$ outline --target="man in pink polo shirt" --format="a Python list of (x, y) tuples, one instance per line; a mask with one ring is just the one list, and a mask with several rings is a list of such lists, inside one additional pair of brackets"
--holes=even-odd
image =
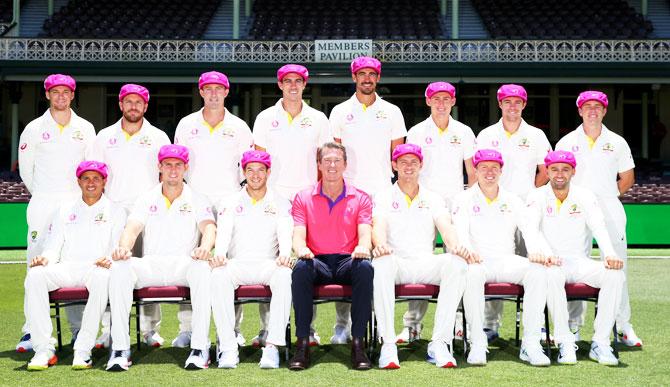
[(313, 284), (344, 284), (352, 286), (352, 367), (358, 370), (368, 370), (372, 365), (365, 353), (364, 335), (371, 312), (373, 270), (370, 260), (372, 212), (372, 201), (367, 194), (350, 185), (345, 185), (343, 174), (347, 166), (346, 150), (341, 144), (330, 142), (318, 148), (317, 161), (322, 178), (315, 187), (304, 190), (297, 194), (293, 202), (292, 212), (294, 220), (293, 248), (299, 258), (292, 273), (292, 292), (295, 315), (297, 343), (296, 353), (289, 363), (289, 369), (302, 370), (310, 366), (309, 338), (313, 309)]

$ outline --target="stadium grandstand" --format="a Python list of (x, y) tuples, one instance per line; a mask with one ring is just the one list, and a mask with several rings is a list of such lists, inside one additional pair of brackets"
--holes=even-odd
[[(232, 86), (225, 105), (251, 125), (259, 112), (277, 101), (275, 70), (284, 63), (302, 63), (310, 69), (310, 80), (305, 94), (307, 102), (328, 115), (333, 106), (351, 96), (353, 88), (348, 69), (350, 60), (323, 61), (316, 55), (319, 41), (367, 41), (369, 53), (384, 62), (380, 94), (403, 110), (407, 128), (421, 121), (428, 114), (422, 94), (427, 82), (442, 80), (456, 84), (458, 99), (453, 114), (477, 132), (499, 119), (495, 92), (501, 83), (524, 84), (530, 96), (524, 115), (526, 121), (544, 130), (552, 145), (579, 124), (574, 100), (580, 91), (593, 88), (607, 92), (611, 102), (604, 124), (626, 138), (636, 159), (636, 186), (621, 198), (629, 212), (644, 207), (670, 214), (670, 96), (670, 0), (533, 1), (529, 0), (377, 0), (373, 1), (259, 0), (180, 1), (80, 0), (0, 0), (0, 203), (25, 206), (30, 196), (16, 173), (18, 138), (25, 124), (48, 108), (41, 81), (50, 73), (72, 74), (78, 82), (74, 109), (100, 130), (119, 119), (117, 96), (120, 85), (131, 81), (148, 86), (152, 97), (146, 118), (173, 138), (177, 121), (201, 105), (196, 79), (203, 71), (218, 70), (230, 76)], [(642, 231), (631, 236), (630, 244), (660, 244)], [(17, 244), (6, 242), (5, 246), (21, 246), (25, 233), (20, 231)]]

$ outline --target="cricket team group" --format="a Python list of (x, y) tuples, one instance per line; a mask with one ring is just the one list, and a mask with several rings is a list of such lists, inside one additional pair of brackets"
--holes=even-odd
[[(23, 335), (16, 349), (20, 352), (35, 351), (27, 370), (44, 370), (57, 363), (50, 315), (49, 292), (60, 288), (86, 287), (89, 295), (86, 305), (65, 308), (73, 335), (73, 369), (92, 368), (92, 348), (110, 348), (107, 371), (126, 371), (131, 365), (129, 322), (134, 289), (155, 286), (189, 286), (191, 303), (178, 308), (179, 332), (171, 345), (191, 348), (184, 368), (201, 369), (210, 367), (210, 320), (216, 326), (215, 363), (220, 368), (236, 368), (239, 362), (238, 348), (246, 342), (240, 331), (243, 309), (235, 305), (235, 289), (242, 285), (267, 285), (272, 293), (270, 304), (259, 304), (260, 331), (251, 344), (261, 348), (260, 368), (279, 368), (279, 346), (286, 346), (285, 332), (293, 305), (296, 346), (287, 368), (297, 371), (311, 367), (310, 349), (322, 342), (315, 328), (314, 285), (339, 284), (352, 286), (351, 303), (339, 303), (331, 344), (350, 344), (352, 369), (365, 370), (374, 367), (366, 352), (366, 329), (374, 308), (380, 344), (378, 368), (400, 369), (397, 344), (420, 339), (428, 301), (409, 301), (401, 333), (395, 333), (395, 284), (439, 284), (434, 323), (426, 359), (439, 368), (457, 367), (451, 344), (463, 336), (463, 314), (467, 322), (470, 349), (465, 360), (474, 366), (487, 364), (488, 343), (497, 338), (502, 311), (501, 301), (484, 302), (486, 282), (504, 282), (523, 285), (523, 338), (518, 358), (536, 367), (552, 364), (541, 345), (545, 305), (551, 316), (558, 364), (575, 364), (579, 329), (584, 323), (585, 303), (566, 301), (565, 283), (584, 283), (600, 289), (589, 358), (607, 366), (619, 364), (609, 341), (615, 322), (624, 345), (642, 346), (632, 327), (626, 276), (626, 215), (618, 197), (634, 184), (634, 162), (626, 140), (603, 125), (608, 106), (607, 94), (588, 90), (576, 97), (577, 112), (584, 122), (552, 147), (544, 133), (521, 118), (529, 96), (521, 85), (504, 84), (496, 92), (502, 118), (475, 136), (471, 128), (451, 117), (457, 90), (447, 82), (429, 83), (424, 94), (431, 115), (407, 131), (401, 110), (375, 93), (383, 65), (373, 57), (358, 57), (350, 65), (356, 94), (333, 108), (330, 117), (303, 102), (303, 92), (310, 78), (306, 67), (288, 63), (277, 70), (277, 84), (283, 97), (257, 116), (252, 129), (224, 107), (231, 86), (225, 74), (213, 71), (201, 74), (198, 84), (204, 107), (180, 120), (172, 141), (144, 118), (151, 97), (145, 86), (123, 84), (118, 97), (121, 119), (99, 132), (71, 109), (77, 84), (70, 75), (52, 74), (43, 82), (50, 109), (24, 127), (19, 143), (19, 173), (32, 196), (27, 210), (28, 238)], [(162, 346), (160, 306), (148, 304), (142, 308), (140, 327), (145, 344)], [(600, 248), (601, 260), (590, 259), (593, 237)], [(444, 243), (444, 254), (435, 249), (438, 231)]]

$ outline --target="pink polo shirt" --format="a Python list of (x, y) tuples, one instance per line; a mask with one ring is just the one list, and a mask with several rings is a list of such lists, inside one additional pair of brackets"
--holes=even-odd
[(372, 224), (372, 201), (366, 193), (350, 185), (345, 185), (345, 194), (333, 202), (322, 193), (321, 182), (314, 186), (298, 193), (293, 201), (292, 212), (295, 226), (305, 226), (307, 231), (306, 245), (315, 255), (334, 254), (351, 254), (358, 243), (358, 235), (357, 228), (359, 224)]

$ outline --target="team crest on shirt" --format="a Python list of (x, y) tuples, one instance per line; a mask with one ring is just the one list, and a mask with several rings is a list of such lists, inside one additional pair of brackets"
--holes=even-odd
[(477, 205), (475, 204), (474, 206), (473, 204), (472, 211), (474, 215), (479, 215), (481, 210), (481, 208)]
[(49, 141), (51, 137), (51, 135), (47, 132), (43, 132), (41, 136), (43, 141)]
[(304, 117), (300, 122), (300, 128), (307, 128), (312, 127), (312, 120), (308, 117)]
[(433, 140), (431, 136), (427, 136), (425, 139), (425, 143), (428, 145), (432, 144), (433, 142)]
[(73, 213), (68, 216), (68, 221), (71, 223), (75, 222), (77, 218), (77, 215)]
[(157, 212), (158, 207), (155, 205), (151, 205), (149, 208), (149, 212), (152, 213), (152, 214)]
[(452, 136), (449, 142), (452, 146), (457, 146), (461, 145), (461, 140), (457, 135), (453, 135), (455, 136)]
[(550, 205), (547, 205), (546, 210), (546, 216), (551, 217), (555, 216), (554, 208)]
[(380, 110), (376, 112), (375, 118), (378, 120), (386, 120), (388, 117), (387, 113), (381, 110)]
[(602, 150), (605, 152), (612, 152), (614, 151), (614, 147), (611, 143), (607, 143), (603, 145)]
[(491, 146), (495, 148), (497, 148), (499, 145), (499, 141), (497, 140), (492, 140), (491, 142)]
[(184, 214), (188, 214), (192, 212), (192, 208), (190, 204), (188, 203), (184, 203), (179, 207), (179, 211), (182, 215)]
[(500, 212), (503, 213), (511, 213), (511, 209), (509, 207), (506, 203), (502, 203), (499, 207)]
[(235, 209), (235, 212), (238, 214), (242, 214), (244, 210), (244, 207), (242, 205), (238, 205)]
[(581, 211), (577, 204), (572, 204), (569, 208), (569, 215), (575, 216), (581, 213)]
[(392, 208), (395, 210), (399, 209), (399, 203), (397, 201), (393, 201), (392, 204)]
[(227, 137), (234, 137), (235, 135), (235, 129), (230, 127), (224, 127), (222, 131), (222, 136)]
[(27, 148), (27, 143), (22, 143), (19, 148), (21, 152), (22, 151), (25, 151)]
[(424, 200), (420, 200), (417, 206), (420, 209), (429, 209), (430, 207), (428, 201)]
[(276, 215), (277, 213), (277, 209), (275, 205), (271, 203), (267, 203), (264, 208), (264, 213), (267, 215)]
[(278, 120), (273, 120), (271, 124), (271, 125), (273, 128), (277, 128), (279, 125), (279, 124)]
[(346, 116), (346, 120), (348, 121), (352, 121), (354, 119), (354, 115), (353, 114), (349, 114)]
[(191, 135), (195, 136), (196, 135), (197, 135), (199, 131), (198, 128), (192, 128), (191, 131)]
[(77, 131), (73, 131), (71, 137), (73, 140), (78, 141), (80, 142), (84, 140), (84, 137), (81, 131), (79, 130), (75, 130)]
[(519, 142), (518, 145), (520, 148), (524, 148), (527, 149), (530, 147), (530, 143), (527, 137), (523, 137)]
[(147, 147), (152, 145), (151, 139), (149, 136), (145, 135), (146, 136), (142, 136), (139, 140), (139, 145)]
[(98, 213), (94, 218), (94, 222), (95, 224), (106, 223), (106, 219), (104, 217), (104, 213), (100, 212), (102, 213)]
[(37, 231), (33, 231), (30, 233), (31, 239), (31, 241), (35, 242), (37, 238), (38, 234), (38, 232)]
[(108, 145), (111, 147), (115, 146), (117, 143), (117, 139), (113, 137), (108, 140)]
[(573, 145), (571, 148), (572, 152), (574, 153), (579, 151), (579, 146), (577, 145)]

